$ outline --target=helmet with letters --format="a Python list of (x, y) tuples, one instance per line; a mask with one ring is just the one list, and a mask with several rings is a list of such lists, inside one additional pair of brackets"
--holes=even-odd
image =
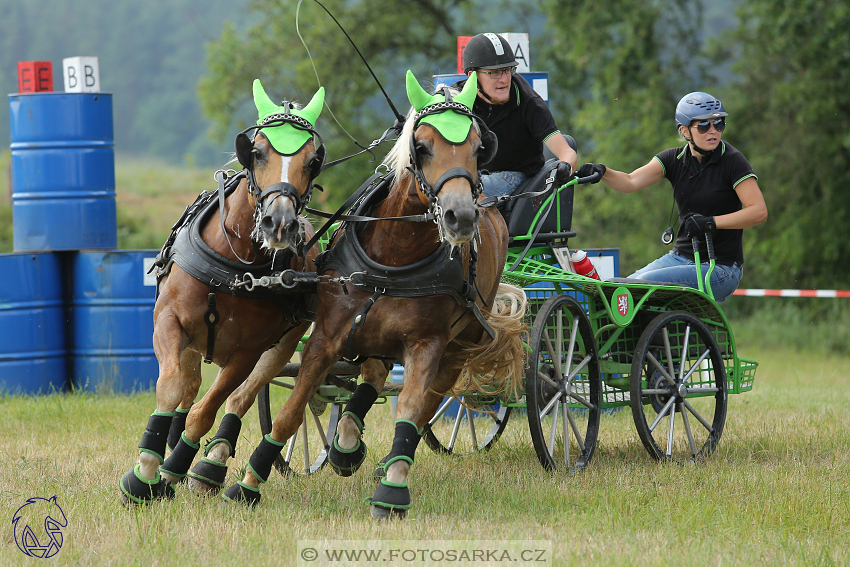
[(462, 58), (464, 74), (475, 69), (483, 69), (488, 70), (509, 67), (517, 67), (518, 65), (511, 46), (505, 38), (495, 33), (483, 33), (475, 36), (466, 44)]

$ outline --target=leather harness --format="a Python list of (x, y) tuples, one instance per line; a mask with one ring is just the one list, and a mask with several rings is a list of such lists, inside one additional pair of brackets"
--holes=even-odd
[[(208, 363), (212, 361), (214, 346), (214, 329), (219, 317), (216, 307), (215, 292), (223, 292), (236, 297), (263, 300), (274, 303), (280, 310), (289, 325), (295, 327), (305, 320), (312, 318), (313, 314), (309, 313), (302, 294), (283, 293), (261, 288), (249, 291), (238, 285), (247, 271), (258, 279), (288, 267), (294, 257), (291, 249), (273, 256), (272, 260), (261, 264), (246, 265), (219, 254), (203, 241), (200, 233), (201, 228), (220, 206), (215, 192), (203, 191), (172, 228), (172, 232), (155, 260), (151, 270), (156, 269), (157, 292), (163, 278), (169, 274), (172, 264), (176, 263), (188, 274), (201, 282), (209, 284), (208, 310), (204, 317), (208, 328), (207, 351), (204, 360)], [(237, 175), (231, 178), (223, 189), (225, 198), (234, 192), (242, 176)]]
[[(367, 256), (352, 226), (348, 229), (342, 232), (332, 248), (320, 254), (316, 261), (318, 274), (323, 274), (332, 270), (347, 278), (359, 289), (374, 292), (372, 296), (354, 316), (346, 347), (345, 358), (352, 361), (351, 350), (355, 333), (365, 322), (366, 314), (381, 295), (397, 297), (421, 297), (437, 295), (450, 295), (462, 306), (473, 313), (491, 337), (495, 334), (475, 301), (480, 295), (475, 285), (475, 267), (477, 256), (475, 247), (471, 248), (468, 275), (464, 273), (462, 254), (451, 255), (451, 245), (446, 242), (441, 243), (434, 252), (422, 260), (403, 266), (389, 266), (377, 263)], [(354, 215), (366, 215), (381, 200), (386, 197), (394, 176), (388, 174), (354, 206)]]

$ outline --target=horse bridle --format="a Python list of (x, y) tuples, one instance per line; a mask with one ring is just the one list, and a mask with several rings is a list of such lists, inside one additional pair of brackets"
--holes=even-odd
[[(289, 112), (291, 106), (289, 102), (284, 102), (284, 112), (268, 116), (257, 125), (245, 129), (236, 136), (235, 144), (237, 158), (246, 170), (248, 189), (250, 193), (254, 198), (258, 209), (262, 209), (264, 200), (271, 197), (272, 201), (280, 197), (290, 198), (293, 202), (297, 214), (300, 215), (311, 199), (314, 185), (313, 181), (323, 169), (326, 155), (326, 149), (321, 137), (307, 120)], [(254, 139), (249, 137), (248, 133), (254, 130), (254, 137), (264, 128), (277, 127), (288, 123), (297, 129), (310, 133), (318, 142), (316, 149), (318, 159), (311, 167), (309, 185), (303, 197), (293, 185), (287, 182), (278, 182), (262, 190), (258, 186), (254, 173), (253, 147)]]
[(473, 200), (477, 200), (483, 189), (480, 173), (476, 182), (471, 173), (467, 169), (459, 167), (451, 168), (438, 178), (434, 185), (429, 184), (424, 175), (415, 150), (415, 133), (420, 124), (421, 120), (427, 116), (447, 111), (453, 111), (471, 118), (478, 128), (486, 154), (478, 159), (483, 163), (487, 163), (495, 154), (497, 143), (497, 138), (481, 119), (476, 115), (465, 105), (452, 101), (448, 87), (444, 87), (445, 102), (438, 103), (426, 107), (414, 116), (414, 122), (409, 141), (409, 152), (412, 166), (407, 169), (412, 172), (421, 189), (429, 199), (431, 209), (436, 213), (440, 212), (437, 204), (438, 194), (446, 182), (452, 179), (459, 178), (466, 179), (470, 184)]

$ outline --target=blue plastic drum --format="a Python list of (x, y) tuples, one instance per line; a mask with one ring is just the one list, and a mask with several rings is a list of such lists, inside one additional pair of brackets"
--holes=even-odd
[(73, 346), (70, 350), (73, 360), (73, 383), (75, 388), (98, 393), (125, 393), (148, 390), (155, 386), (158, 375), (158, 363), (152, 347), (153, 325), (153, 312), (155, 300), (155, 276), (146, 272), (159, 251), (155, 250), (114, 250), (107, 252), (85, 251), (74, 254), (73, 265), (71, 316), (73, 331)]
[(65, 391), (67, 386), (65, 327), (61, 262), (57, 254), (45, 253), (0, 254), (0, 326), (0, 393), (11, 394), (43, 394)]
[(117, 244), (112, 98), (109, 93), (29, 93), (10, 95), (10, 123), (14, 251), (42, 250), (49, 251), (116, 248)]

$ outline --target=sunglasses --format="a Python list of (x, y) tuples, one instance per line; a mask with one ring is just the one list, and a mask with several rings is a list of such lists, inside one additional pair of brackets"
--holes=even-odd
[(486, 75), (492, 79), (499, 79), (506, 75), (513, 75), (515, 67), (509, 67), (501, 69), (493, 70), (478, 70), (478, 73)]
[(704, 134), (708, 132), (711, 126), (713, 125), (717, 132), (722, 132), (725, 128), (725, 118), (720, 118), (713, 121), (704, 121), (698, 122), (695, 126), (700, 134)]

